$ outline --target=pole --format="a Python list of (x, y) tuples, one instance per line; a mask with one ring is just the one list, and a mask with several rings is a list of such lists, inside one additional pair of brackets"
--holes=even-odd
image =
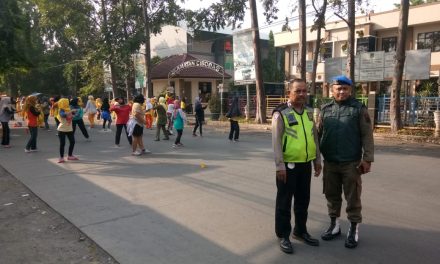
[(249, 120), (250, 118), (250, 102), (249, 104), (250, 99), (249, 84), (246, 84), (246, 111), (245, 116), (246, 114), (246, 120)]

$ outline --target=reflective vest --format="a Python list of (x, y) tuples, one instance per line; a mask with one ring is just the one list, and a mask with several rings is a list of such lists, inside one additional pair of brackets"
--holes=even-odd
[(286, 108), (280, 112), (284, 122), (283, 147), (283, 156), (284, 162), (307, 162), (316, 159), (316, 148), (313, 129), (314, 125), (312, 116), (309, 116), (307, 109), (304, 109), (303, 113), (301, 114), (296, 113), (292, 108)]

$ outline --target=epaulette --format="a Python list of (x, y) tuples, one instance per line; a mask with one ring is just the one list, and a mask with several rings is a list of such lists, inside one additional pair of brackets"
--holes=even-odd
[(287, 103), (281, 103), (283, 104), (279, 104), (277, 107), (276, 106), (272, 112), (272, 116), (275, 112), (280, 112), (280, 113), (285, 109), (288, 107)]
[(331, 102), (324, 104), (321, 106), (321, 110), (323, 110), (325, 108), (330, 106), (334, 104), (334, 101), (331, 101)]

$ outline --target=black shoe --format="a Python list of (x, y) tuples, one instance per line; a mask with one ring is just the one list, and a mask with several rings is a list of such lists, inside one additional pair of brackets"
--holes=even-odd
[(293, 253), (293, 247), (289, 239), (287, 238), (280, 238), (280, 248), (284, 253), (291, 254)]
[(332, 240), (337, 237), (341, 234), (341, 230), (339, 224), (336, 220), (335, 218), (332, 218), (330, 226), (327, 229), (321, 236), (322, 239), (326, 241), (331, 240)]
[(358, 243), (358, 228), (357, 223), (352, 222), (349, 229), (347, 237), (345, 241), (345, 247), (348, 248), (352, 249), (357, 247)]
[(308, 232), (305, 232), (301, 234), (293, 233), (293, 237), (298, 240), (302, 241), (308, 245), (313, 246), (319, 246), (319, 240), (312, 237)]

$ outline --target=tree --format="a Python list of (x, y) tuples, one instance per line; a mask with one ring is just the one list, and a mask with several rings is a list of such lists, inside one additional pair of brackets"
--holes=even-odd
[[(440, 0), (410, 0), (410, 5), (413, 6), (419, 5), (427, 3), (439, 2)], [(400, 9), (401, 4), (396, 3), (396, 4), (393, 5), (398, 9)]]
[(156, 34), (161, 32), (161, 26), (165, 24), (169, 24), (176, 25), (178, 21), (184, 17), (184, 13), (175, 0), (141, 0), (142, 13), (143, 39), (143, 43), (145, 47), (144, 58), (145, 56), (145, 69), (147, 94), (148, 98), (153, 96), (153, 92), (151, 82), (151, 60), (150, 37), (151, 34)]
[(315, 11), (315, 18), (314, 23), (311, 29), (311, 31), (317, 30), (316, 31), (317, 36), (316, 39), (316, 43), (314, 52), (313, 57), (312, 71), (311, 78), (311, 94), (316, 95), (316, 77), (318, 58), (320, 53), (322, 53), (321, 50), (321, 30), (326, 27), (325, 26), (325, 15), (327, 8), (328, 1), (327, 0), (323, 0), (322, 7), (318, 8), (315, 0), (312, 0), (312, 5)]
[[(234, 29), (241, 26), (241, 23), (244, 18), (247, 0), (237, 0), (233, 1), (227, 0), (220, 0), (220, 1), (213, 3), (207, 8), (200, 9), (196, 11), (187, 10), (185, 13), (186, 19), (189, 27), (197, 29), (203, 28), (211, 29), (215, 31), (229, 25)], [(254, 47), (256, 74), (257, 106), (256, 119), (254, 120), (258, 123), (266, 123), (266, 111), (265, 94), (263, 85), (259, 55), (260, 50), (258, 49), (259, 43), (258, 23), (256, 11), (255, 0), (249, 0), (252, 19), (252, 23)], [(277, 19), (276, 13), (278, 12), (278, 8), (276, 6), (277, 0), (262, 0), (266, 19), (269, 23), (273, 19)]]
[(306, 7), (305, 0), (298, 0), (298, 4), (299, 24), (299, 63), (298, 67), (300, 71), (300, 75), (301, 79), (306, 80), (306, 58), (307, 50), (306, 29)]
[[(369, 1), (355, 0), (329, 0), (331, 5), (337, 8), (338, 12), (333, 13), (346, 23), (348, 28), (348, 43), (347, 48), (348, 52), (347, 61), (347, 68), (346, 75), (349, 76), (353, 83), (355, 82), (354, 62), (355, 50), (355, 23), (356, 5), (361, 6), (363, 2), (367, 2)], [(347, 19), (343, 17), (344, 14), (347, 15)]]
[(401, 0), (400, 19), (399, 18), (398, 34), (396, 56), (396, 61), (392, 83), (391, 88), (390, 120), (391, 126), (391, 131), (394, 133), (403, 128), (401, 117), (400, 108), (400, 93), (401, 89), (403, 72), (405, 60), (405, 47), (407, 35), (408, 22), (409, 4), (409, 0)]
[(284, 52), (279, 55), (274, 45), (274, 36), (272, 31), (270, 31), (269, 36), (269, 48), (268, 55), (267, 59), (263, 60), (263, 79), (267, 82), (281, 82), (285, 80), (285, 76), (283, 68), (284, 64)]
[(259, 34), (257, 13), (256, 4), (255, 0), (249, 0), (250, 5), (251, 17), (251, 22), (253, 41), (254, 56), (256, 79), (256, 86), (257, 102), (255, 122), (258, 123), (267, 123), (266, 116), (265, 92), (262, 77), (261, 61), (260, 46), (260, 39)]

